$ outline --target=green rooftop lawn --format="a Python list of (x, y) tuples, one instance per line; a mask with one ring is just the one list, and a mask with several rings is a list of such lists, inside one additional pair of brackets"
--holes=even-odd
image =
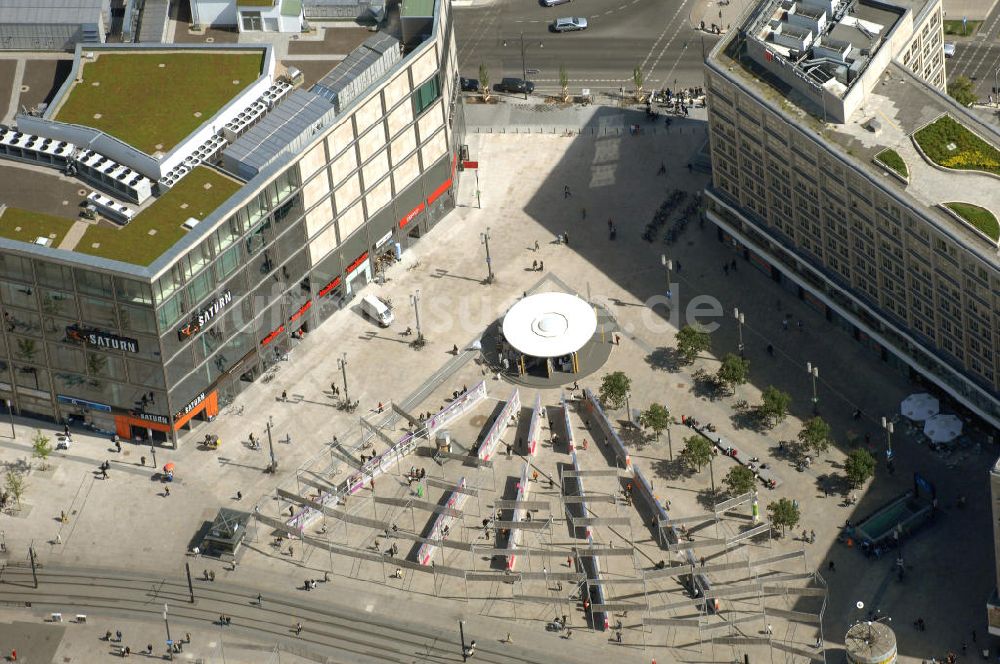
[(181, 225), (189, 218), (204, 219), (243, 185), (207, 167), (200, 166), (184, 177), (170, 190), (137, 215), (129, 225), (124, 227), (93, 226), (88, 229), (74, 250), (78, 252), (145, 266), (151, 263), (172, 246), (187, 232)]
[(904, 178), (908, 178), (908, 169), (905, 162), (899, 154), (894, 150), (890, 148), (886, 148), (876, 155), (876, 159), (888, 168), (889, 168)]
[(957, 202), (950, 202), (943, 204), (964, 219), (968, 223), (992, 239), (995, 243), (1000, 241), (1000, 224), (994, 214), (988, 209), (972, 204)]
[(0, 217), (0, 237), (32, 243), (39, 237), (46, 237), (51, 239), (50, 247), (57, 247), (73, 224), (75, 220), (68, 218), (39, 213), (19, 208), (8, 207)]
[[(961, 170), (975, 170), (987, 172), (1000, 176), (1000, 150), (984, 140), (949, 115), (943, 115), (939, 119), (916, 132), (913, 137), (925, 155), (935, 163), (943, 167)], [(954, 144), (954, 149), (948, 149), (949, 144)]]
[(148, 154), (169, 150), (203, 123), (207, 121), (234, 96), (259, 78), (263, 64), (263, 53), (204, 52), (112, 53), (98, 51), (96, 61), (84, 60), (82, 65), (83, 79), (69, 90), (55, 117), (58, 121), (83, 125), (101, 130)]

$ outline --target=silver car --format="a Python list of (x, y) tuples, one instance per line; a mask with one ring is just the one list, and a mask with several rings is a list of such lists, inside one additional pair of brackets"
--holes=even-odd
[(558, 18), (553, 22), (551, 27), (554, 32), (563, 32), (585, 30), (588, 26), (588, 22), (586, 18), (578, 17), (566, 17), (564, 18)]
[(571, 0), (540, 0), (540, 2), (543, 6), (550, 7), (568, 3)]

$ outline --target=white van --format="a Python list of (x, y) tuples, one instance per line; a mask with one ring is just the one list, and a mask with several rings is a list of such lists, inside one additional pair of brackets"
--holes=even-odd
[(392, 311), (389, 306), (375, 295), (367, 295), (362, 298), (361, 304), (362, 312), (367, 316), (377, 322), (383, 327), (387, 327), (393, 322), (394, 318)]

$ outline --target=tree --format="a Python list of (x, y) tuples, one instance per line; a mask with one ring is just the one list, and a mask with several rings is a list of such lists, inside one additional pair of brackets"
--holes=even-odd
[(653, 403), (640, 415), (640, 424), (644, 427), (652, 430), (658, 440), (662, 431), (666, 429), (674, 421), (666, 407), (660, 404)]
[(947, 88), (948, 94), (956, 100), (960, 104), (964, 106), (969, 106), (978, 101), (978, 97), (975, 91), (973, 82), (968, 78), (964, 76), (959, 76), (949, 82)]
[(863, 448), (855, 448), (848, 455), (845, 461), (845, 471), (848, 479), (854, 488), (859, 487), (874, 475), (876, 463), (875, 459), (867, 449)]
[(559, 78), (562, 95), (562, 99), (564, 103), (568, 103), (570, 98), (569, 89), (569, 77), (566, 69), (564, 65), (560, 65), (559, 74)]
[(738, 465), (731, 468), (722, 481), (726, 486), (730, 494), (737, 496), (753, 491), (756, 485), (756, 477), (753, 471), (745, 466)]
[(633, 71), (633, 80), (636, 90), (635, 95), (637, 101), (641, 101), (642, 97), (643, 89), (644, 77), (640, 66), (636, 66)]
[(42, 433), (41, 430), (36, 430), (36, 435), (32, 438), (33, 446), (33, 455), (41, 460), (41, 469), (44, 470), (47, 466), (46, 461), (52, 450), (51, 442), (50, 438)]
[(6, 476), (5, 486), (9, 494), (14, 498), (19, 508), (21, 506), (20, 499), (23, 495), (27, 487), (27, 485), (22, 474), (18, 471), (14, 470), (9, 470)]
[(692, 471), (700, 472), (704, 466), (712, 460), (713, 454), (712, 445), (707, 439), (700, 435), (692, 435), (685, 439), (684, 444), (684, 448), (681, 454), (682, 458)]
[(758, 414), (767, 426), (773, 426), (784, 419), (786, 417), (791, 400), (791, 396), (786, 392), (780, 390), (773, 386), (768, 386), (762, 393), (762, 401), (757, 410)]
[(711, 346), (711, 340), (709, 334), (699, 325), (685, 325), (676, 333), (677, 351), (680, 357), (688, 364), (693, 363), (700, 352), (704, 352), (710, 350)]
[(816, 416), (806, 421), (797, 436), (799, 441), (805, 450), (813, 450), (816, 454), (820, 454), (824, 452), (828, 449), (831, 442), (831, 429), (828, 423), (820, 417)]
[(621, 371), (607, 374), (603, 377), (599, 392), (599, 396), (602, 402), (614, 409), (619, 409), (623, 407), (630, 392), (631, 384), (631, 380)]
[(716, 376), (717, 381), (723, 385), (731, 392), (735, 392), (735, 386), (746, 384), (749, 379), (749, 361), (734, 354), (728, 352), (724, 357)]
[(491, 91), (489, 73), (484, 63), (479, 65), (479, 81), (480, 91), (484, 102), (489, 102)]
[(797, 503), (787, 498), (781, 498), (781, 499), (768, 505), (767, 510), (770, 516), (770, 520), (773, 525), (780, 527), (783, 536), (786, 528), (794, 528), (799, 522), (801, 514)]

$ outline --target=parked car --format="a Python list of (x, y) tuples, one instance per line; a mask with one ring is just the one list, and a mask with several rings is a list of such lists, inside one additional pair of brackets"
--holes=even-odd
[(567, 17), (555, 19), (551, 26), (552, 31), (557, 32), (564, 32), (585, 30), (588, 26), (588, 22), (586, 18), (580, 17)]
[(954, 57), (956, 49), (956, 44), (952, 42), (944, 42), (944, 54), (946, 58)]
[(460, 80), (460, 86), (462, 91), (469, 92), (478, 92), (480, 88), (480, 83), (478, 79), (461, 77)]
[(551, 7), (560, 5), (565, 4), (570, 2), (570, 0), (540, 0), (541, 4), (546, 7)]
[(503, 78), (495, 87), (495, 91), (499, 92), (516, 93), (531, 93), (536, 88), (533, 82), (518, 78)]

